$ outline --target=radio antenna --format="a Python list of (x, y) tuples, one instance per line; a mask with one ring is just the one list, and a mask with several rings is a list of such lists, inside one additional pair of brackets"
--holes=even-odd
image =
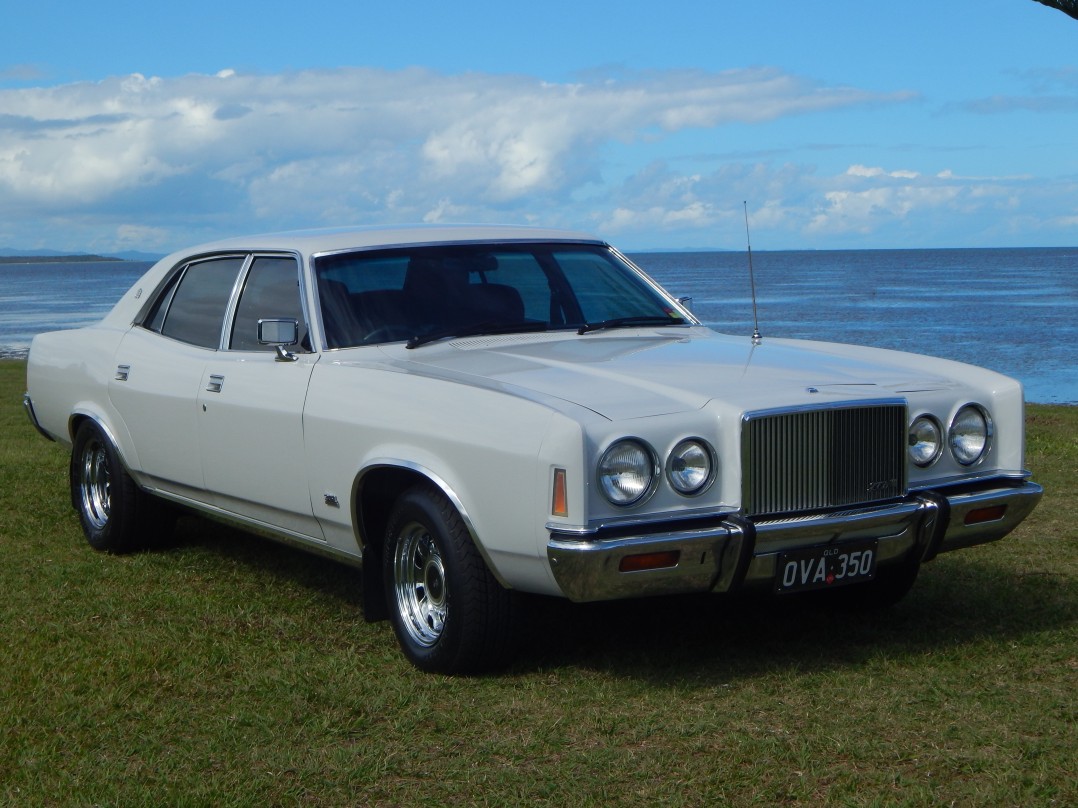
[(758, 322), (757, 303), (752, 260), (751, 241), (749, 230), (749, 224), (747, 212), (747, 201), (743, 201), (746, 235), (748, 263), (752, 301), (754, 328), (752, 339), (753, 345), (758, 344), (762, 341), (762, 337), (759, 331)]

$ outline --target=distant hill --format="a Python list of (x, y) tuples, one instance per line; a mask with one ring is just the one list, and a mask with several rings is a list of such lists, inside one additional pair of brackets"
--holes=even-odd
[(158, 254), (130, 251), (121, 252), (113, 255), (85, 254), (64, 253), (52, 250), (23, 250), (7, 248), (0, 248), (0, 263), (35, 263), (80, 262), (126, 261), (152, 262), (159, 260), (162, 256)]
[(72, 263), (121, 261), (121, 258), (96, 255), (24, 255), (13, 254), (9, 255), (0, 255), (0, 263)]
[(155, 262), (164, 257), (164, 254), (159, 254), (136, 251), (126, 251), (113, 254), (116, 257), (126, 261)]

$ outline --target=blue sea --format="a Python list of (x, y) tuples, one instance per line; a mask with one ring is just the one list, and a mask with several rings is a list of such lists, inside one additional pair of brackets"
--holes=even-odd
[[(760, 332), (764, 335), (856, 343), (940, 356), (991, 368), (1022, 380), (1029, 402), (1078, 404), (1078, 248), (1034, 249), (867, 250), (849, 251), (754, 251), (752, 255)], [(128, 287), (151, 265), (143, 262), (0, 264), (0, 356), (22, 357), (37, 332), (82, 326), (100, 319)], [(631, 258), (675, 295), (692, 297), (694, 314), (719, 331), (750, 335), (754, 327), (747, 256), (742, 252), (633, 253)]]

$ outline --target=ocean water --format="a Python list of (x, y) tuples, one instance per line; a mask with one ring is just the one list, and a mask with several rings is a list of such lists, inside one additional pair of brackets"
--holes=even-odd
[[(752, 252), (760, 333), (764, 336), (812, 339), (868, 345), (942, 357), (990, 368), (1023, 381), (1027, 401), (1042, 403), (1078, 403), (1078, 248), (1034, 249), (875, 250)], [(747, 254), (730, 252), (632, 254), (633, 260), (676, 296), (692, 296), (694, 314), (717, 331), (751, 335), (754, 326)]]
[(25, 357), (34, 334), (48, 331), (82, 327), (100, 320), (116, 302), (152, 264), (147, 262), (105, 261), (99, 262), (0, 263), (0, 357)]
[[(760, 332), (764, 335), (864, 344), (944, 357), (991, 368), (1022, 380), (1028, 401), (1047, 403), (1078, 403), (1078, 248), (990, 249), (754, 252), (752, 257)], [(139, 262), (0, 264), (0, 356), (24, 356), (34, 333), (82, 326), (98, 320), (151, 264)], [(676, 296), (692, 296), (694, 314), (719, 331), (751, 335), (754, 326), (747, 256), (742, 252), (632, 253), (631, 258)]]

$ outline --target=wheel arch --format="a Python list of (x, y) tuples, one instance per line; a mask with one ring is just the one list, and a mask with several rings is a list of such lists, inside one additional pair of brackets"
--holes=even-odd
[[(131, 476), (131, 466), (120, 443), (117, 439), (114, 431), (107, 422), (94, 411), (78, 407), (71, 415), (68, 420), (68, 435), (72, 449), (79, 430), (85, 422), (91, 422), (101, 431), (106, 439), (111, 445), (125, 471)], [(69, 474), (73, 473), (74, 464), (76, 461), (73, 450), (69, 468)], [(72, 505), (77, 509), (78, 505), (73, 488), (71, 492)]]
[(368, 463), (354, 480), (351, 500), (352, 516), (361, 548), (365, 549), (370, 544), (381, 544), (394, 502), (407, 489), (420, 484), (430, 484), (447, 497), (460, 516), (473, 542), (496, 577), (498, 573), (491, 562), (477, 533), (474, 523), (460, 497), (447, 481), (432, 470), (418, 463), (401, 459), (379, 458)]
[(97, 406), (83, 401), (73, 407), (67, 423), (67, 436), (69, 443), (73, 443), (78, 430), (85, 421), (93, 421), (102, 431), (116, 450), (125, 469), (129, 474), (139, 468), (137, 453), (130, 435), (121, 417), (113, 411), (111, 418)]
[(382, 547), (391, 512), (397, 499), (407, 490), (417, 485), (430, 485), (445, 495), (459, 515), (468, 532), (469, 537), (498, 583), (506, 589), (510, 588), (491, 560), (460, 497), (441, 476), (421, 464), (397, 458), (377, 458), (366, 464), (354, 480), (350, 500), (352, 522), (362, 554), (364, 612), (368, 620), (385, 619), (385, 595), (380, 573)]

